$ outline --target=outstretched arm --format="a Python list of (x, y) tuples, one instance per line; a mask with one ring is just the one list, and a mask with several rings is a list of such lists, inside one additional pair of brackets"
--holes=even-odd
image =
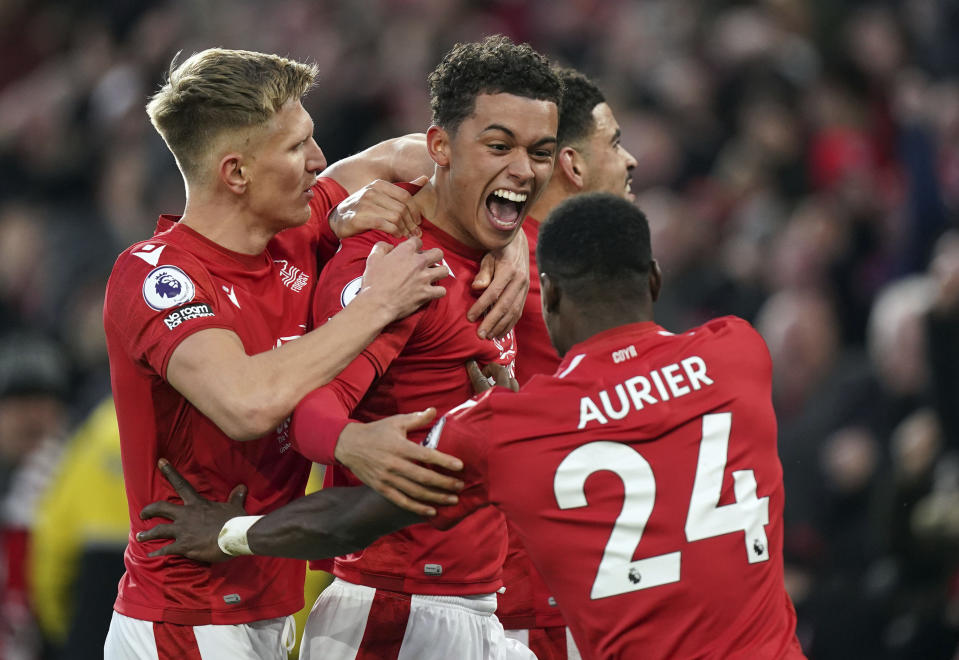
[(435, 265), (442, 257), (442, 251), (435, 249), (420, 252), (421, 242), (414, 237), (394, 248), (384, 243), (376, 245), (367, 260), (363, 280), (363, 289), (350, 306), (334, 316), (330, 322), (276, 349), (248, 356), (238, 336), (230, 330), (215, 328), (201, 330), (183, 340), (173, 352), (167, 368), (166, 379), (226, 434), (237, 441), (255, 439), (274, 429), (308, 392), (327, 383), (344, 368), (393, 320), (408, 315), (423, 303), (445, 294), (445, 289), (435, 283), (449, 273), (445, 267)]
[[(236, 533), (236, 524), (226, 547), (234, 554), (252, 554), (303, 559), (317, 559), (338, 556), (364, 548), (379, 537), (408, 525), (424, 521), (421, 517), (394, 506), (366, 486), (351, 488), (329, 488), (303, 497), (260, 518), (244, 532)], [(226, 503), (211, 502), (200, 496), (186, 480), (164, 458), (157, 465), (185, 504), (179, 505), (166, 501), (154, 502), (141, 511), (141, 519), (160, 517), (173, 521), (137, 534), (137, 541), (145, 543), (161, 539), (175, 540), (151, 552), (149, 556), (180, 555), (199, 561), (218, 562), (229, 558), (217, 542), (228, 521), (250, 522), (243, 507), (245, 487), (236, 487)]]

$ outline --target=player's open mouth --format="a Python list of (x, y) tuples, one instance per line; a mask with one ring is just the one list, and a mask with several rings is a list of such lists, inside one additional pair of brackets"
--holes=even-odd
[(487, 197), (486, 205), (491, 224), (498, 229), (511, 232), (521, 222), (525, 215), (525, 208), (528, 197), (527, 193), (521, 193), (503, 189), (497, 189)]

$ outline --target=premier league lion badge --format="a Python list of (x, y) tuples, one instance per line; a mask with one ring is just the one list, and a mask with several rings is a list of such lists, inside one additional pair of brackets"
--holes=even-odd
[(165, 265), (154, 269), (148, 274), (143, 283), (142, 294), (145, 301), (152, 309), (159, 311), (183, 304), (193, 299), (195, 294), (195, 286), (189, 277), (181, 270), (175, 266)]

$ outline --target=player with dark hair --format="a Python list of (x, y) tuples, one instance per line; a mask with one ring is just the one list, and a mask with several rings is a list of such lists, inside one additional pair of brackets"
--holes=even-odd
[[(564, 89), (560, 111), (557, 162), (546, 190), (534, 204), (523, 226), (530, 250), (531, 285), (522, 316), (515, 329), (520, 351), (516, 366), (516, 378), (521, 385), (537, 374), (553, 375), (562, 360), (550, 342), (540, 309), (540, 287), (535, 253), (541, 222), (560, 202), (574, 195), (586, 192), (608, 192), (632, 199), (630, 177), (637, 160), (622, 146), (620, 128), (600, 89), (586, 76), (572, 68), (556, 68)], [(504, 567), (505, 592), (499, 597), (497, 614), (509, 636), (518, 639), (531, 648), (540, 660), (576, 660), (579, 655), (554, 598), (531, 563), (517, 534), (509, 525), (509, 551)]]
[[(585, 658), (804, 658), (795, 635), (796, 616), (783, 584), (782, 541), (783, 487), (771, 398), (771, 363), (765, 344), (748, 322), (725, 316), (676, 336), (652, 321), (662, 276), (650, 252), (649, 229), (642, 212), (625, 200), (604, 193), (576, 196), (557, 207), (541, 231), (538, 252), (544, 317), (553, 343), (564, 360), (555, 376), (536, 376), (516, 394), (498, 387), (450, 411), (432, 430), (426, 443), (462, 457), (466, 485), (456, 505), (440, 508), (430, 523), (440, 528), (465, 521), (488, 504), (502, 510), (514, 525), (558, 601)], [(301, 499), (265, 517), (248, 529), (244, 547), (255, 553), (308, 557), (356, 548), (415, 518), (369, 491), (333, 489)], [(178, 540), (163, 550), (213, 562), (224, 557), (214, 538), (225, 518), (242, 513), (237, 505), (202, 502), (166, 464), (160, 466), (190, 504), (179, 509), (161, 502), (143, 512), (176, 521), (153, 535)]]
[[(545, 58), (527, 46), (514, 44), (504, 37), (491, 37), (481, 42), (455, 45), (429, 78), (435, 121), (426, 133), (427, 148), (436, 166), (432, 180), (422, 187), (405, 184), (422, 216), (422, 239), (425, 247), (442, 247), (449, 272), (447, 295), (387, 329), (331, 383), (306, 396), (293, 415), (291, 439), (297, 450), (315, 462), (329, 464), (327, 484), (358, 484), (357, 478), (390, 496), (398, 495), (378, 478), (377, 466), (367, 467), (360, 445), (348, 463), (352, 474), (340, 465), (339, 444), (357, 424), (435, 406), (443, 412), (472, 395), (470, 380), (463, 366), (468, 359), (511, 365), (516, 351), (512, 333), (501, 339), (482, 340), (464, 316), (476, 297), (470, 285), (484, 252), (504, 247), (515, 238), (532, 203), (545, 186), (553, 167), (561, 86)], [(328, 658), (394, 653), (402, 641), (402, 653), (418, 657), (471, 657), (458, 653), (492, 643), (528, 654), (524, 646), (505, 639), (493, 612), (506, 545), (505, 526), (501, 515), (490, 508), (453, 533), (442, 534), (424, 524), (383, 539), (360, 554), (337, 558), (332, 572), (338, 579), (322, 593), (306, 626), (301, 656)], [(323, 320), (350, 306), (362, 279), (364, 258), (377, 241), (397, 242), (383, 233), (371, 232), (344, 239), (318, 284), (313, 318)], [(426, 431), (410, 433), (410, 439), (420, 440)], [(386, 625), (396, 636), (382, 632)], [(396, 606), (404, 608), (398, 620)]]

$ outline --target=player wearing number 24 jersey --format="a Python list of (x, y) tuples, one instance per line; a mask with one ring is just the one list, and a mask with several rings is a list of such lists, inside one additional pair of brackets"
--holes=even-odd
[(504, 511), (558, 601), (585, 658), (800, 657), (794, 634), (795, 614), (784, 589), (781, 555), (783, 494), (781, 468), (776, 451), (776, 424), (770, 400), (771, 362), (762, 339), (744, 320), (727, 316), (677, 336), (648, 321), (610, 329), (571, 347), (555, 377), (535, 376), (517, 395), (499, 388), (447, 415), (431, 436), (430, 444), (463, 459), (465, 487), (456, 506), (439, 508), (434, 524), (445, 527), (489, 503)]
[[(561, 202), (541, 229), (537, 252), (544, 323), (563, 362), (554, 376), (536, 375), (516, 394), (499, 387), (452, 409), (433, 429), (424, 443), (461, 457), (464, 466), (458, 504), (439, 508), (430, 523), (445, 529), (489, 504), (504, 512), (560, 606), (584, 659), (800, 660), (804, 657), (795, 634), (796, 615), (784, 587), (782, 551), (783, 476), (776, 449), (776, 422), (771, 402), (771, 361), (763, 340), (745, 320), (725, 316), (681, 334), (669, 333), (653, 321), (653, 305), (661, 287), (661, 271), (651, 255), (646, 217), (628, 201), (606, 194), (586, 194)], [(412, 517), (368, 491), (330, 489), (300, 499), (244, 527), (239, 506), (202, 502), (173, 511), (154, 506), (157, 513), (177, 520), (163, 535), (177, 538), (175, 552), (211, 562), (224, 557), (215, 544), (218, 532), (243, 529), (242, 553), (313, 558), (343, 552), (410, 521)], [(182, 479), (166, 470), (179, 493), (192, 500)]]

